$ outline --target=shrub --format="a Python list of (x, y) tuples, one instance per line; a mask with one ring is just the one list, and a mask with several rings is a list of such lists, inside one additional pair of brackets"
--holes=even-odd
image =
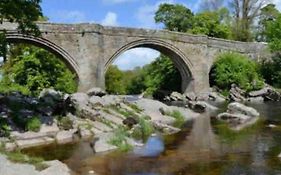
[(27, 120), (26, 127), (27, 130), (30, 131), (38, 132), (39, 131), (41, 126), (41, 122), (39, 118), (37, 117), (32, 117), (32, 118)]
[(130, 135), (126, 132), (128, 131), (123, 127), (119, 127), (119, 129), (118, 127), (114, 133), (114, 136), (107, 142), (112, 145), (117, 146), (120, 151), (125, 152), (126, 152), (132, 149), (132, 147), (127, 141), (127, 137)]
[(276, 53), (273, 57), (271, 61), (265, 61), (260, 64), (260, 67), (261, 73), (266, 82), (267, 83), (277, 88), (281, 88), (281, 53)]
[(219, 56), (216, 62), (215, 62), (210, 74), (210, 81), (212, 82), (218, 87), (223, 90), (228, 89), (230, 89), (231, 85), (232, 84), (236, 84), (241, 88), (247, 91), (256, 90), (262, 88), (264, 84), (262, 79), (258, 72), (258, 67), (256, 63), (245, 56), (242, 55), (237, 53), (224, 53)]
[(148, 121), (143, 118), (145, 117), (140, 117), (139, 120), (139, 127), (135, 127), (132, 133), (132, 136), (136, 139), (142, 139), (144, 141), (148, 139), (148, 138), (155, 130), (152, 124)]
[(73, 129), (73, 121), (68, 117), (61, 117), (60, 119), (59, 117), (58, 124), (59, 128), (64, 130), (68, 130)]
[(174, 118), (175, 120), (174, 125), (173, 123), (174, 127), (181, 128), (184, 123), (185, 123), (185, 119), (183, 115), (178, 111), (176, 110), (171, 111), (173, 112), (166, 112), (166, 115), (168, 115)]

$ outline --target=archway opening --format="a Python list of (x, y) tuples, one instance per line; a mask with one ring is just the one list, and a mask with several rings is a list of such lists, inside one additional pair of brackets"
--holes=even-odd
[(190, 71), (188, 67), (180, 56), (171, 50), (159, 45), (151, 44), (142, 44), (127, 48), (114, 56), (109, 64), (106, 65), (106, 74), (105, 79), (106, 89), (109, 93), (116, 94), (144, 94), (148, 96), (152, 96), (157, 99), (163, 99), (167, 95), (174, 91), (182, 93), (185, 92), (192, 78)]
[(13, 40), (9, 40), (7, 55), (7, 59), (1, 58), (0, 69), (1, 73), (0, 80), (0, 92), (7, 93), (13, 91), (17, 91), (22, 93), (26, 95), (38, 96), (41, 91), (45, 88), (52, 88), (59, 91), (67, 93), (72, 93), (76, 91), (78, 83), (78, 78), (74, 70), (75, 70), (69, 63), (65, 65), (65, 59), (59, 54), (54, 54), (56, 51), (50, 52), (51, 48), (48, 50), (42, 48), (40, 44), (36, 44), (36, 47), (33, 43), (27, 42), (22, 42), (23, 40), (17, 40), (17, 42), (13, 42)]

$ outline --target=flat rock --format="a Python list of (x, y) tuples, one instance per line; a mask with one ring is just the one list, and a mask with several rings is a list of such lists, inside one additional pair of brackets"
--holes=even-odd
[(92, 96), (97, 96), (101, 97), (107, 94), (106, 93), (103, 89), (102, 89), (98, 87), (93, 87), (95, 88), (91, 88), (91, 89), (87, 91), (87, 95)]
[(242, 114), (252, 117), (258, 117), (260, 115), (254, 108), (246, 106), (240, 103), (236, 102), (232, 103), (231, 102), (228, 106), (228, 113), (235, 113)]
[(43, 162), (49, 166), (48, 168), (40, 172), (40, 175), (71, 175), (71, 170), (63, 163), (57, 160), (53, 160), (55, 161), (51, 161)]
[(70, 131), (62, 131), (58, 132), (55, 138), (57, 143), (59, 144), (63, 144), (70, 143), (74, 141), (74, 137), (73, 134), (74, 134), (76, 130), (72, 130)]
[(15, 142), (18, 148), (21, 149), (33, 147), (47, 145), (55, 142), (56, 141), (52, 138), (48, 137), (43, 137), (41, 138), (32, 139), (24, 140), (16, 140)]

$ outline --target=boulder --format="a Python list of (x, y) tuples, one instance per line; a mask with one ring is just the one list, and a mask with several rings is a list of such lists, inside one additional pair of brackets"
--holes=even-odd
[(123, 124), (129, 127), (130, 128), (131, 128), (139, 122), (134, 118), (132, 117), (127, 117), (127, 118), (123, 120)]
[(279, 92), (272, 88), (270, 88), (266, 91), (268, 92), (264, 95), (264, 100), (267, 101), (280, 101), (281, 99), (281, 94)]
[(71, 95), (70, 94), (70, 98), (69, 96), (71, 104), (77, 109), (81, 109), (83, 107), (88, 105), (89, 98), (87, 94), (83, 93), (75, 93)]
[(105, 106), (105, 102), (104, 99), (98, 96), (94, 96), (90, 97), (89, 101), (89, 105), (93, 108), (100, 106), (103, 106), (101, 107)]
[(210, 92), (209, 94), (209, 98), (208, 99), (212, 101), (218, 102), (219, 103), (225, 102), (226, 100), (227, 99), (218, 93), (216, 92)]
[(187, 100), (192, 101), (196, 100), (196, 96), (194, 92), (191, 92), (187, 93), (183, 94), (183, 95)]
[(170, 99), (173, 101), (183, 101), (184, 100), (184, 96), (180, 93), (176, 92), (172, 92), (170, 95)]
[(252, 91), (248, 93), (248, 96), (251, 97), (262, 97), (266, 95), (268, 93), (269, 87), (266, 87), (262, 89), (257, 91)]
[(235, 102), (228, 104), (228, 113), (235, 114), (242, 114), (252, 117), (258, 117), (260, 115), (258, 111), (251, 107), (246, 106), (240, 103)]
[(201, 113), (205, 112), (207, 107), (206, 103), (200, 101), (196, 102), (198, 101), (189, 101), (188, 103), (188, 107), (194, 111), (194, 112)]
[(38, 98), (43, 102), (49, 105), (53, 106), (55, 105), (57, 101), (59, 101), (63, 100), (63, 94), (60, 92), (53, 89), (43, 89), (40, 93)]
[(98, 87), (93, 87), (95, 88), (91, 88), (91, 89), (87, 91), (87, 95), (91, 97), (92, 96), (97, 96), (101, 97), (107, 94), (106, 93), (103, 89), (102, 89)]
[(152, 123), (155, 129), (159, 130), (160, 131), (164, 134), (169, 135), (177, 133), (181, 130), (180, 129), (169, 125), (165, 124), (161, 122), (155, 121), (152, 122)]
[(57, 160), (52, 160), (54, 161), (48, 161), (43, 163), (45, 164), (49, 167), (45, 169), (40, 172), (40, 175), (71, 175), (72, 173), (70, 169), (63, 163)]
[(238, 87), (237, 85), (233, 84), (232, 83), (231, 88), (229, 92), (229, 94), (230, 92), (229, 97), (231, 101), (239, 102), (247, 100), (245, 98), (245, 96), (246, 92)]
[(73, 142), (75, 137), (74, 136), (74, 132), (75, 134), (76, 130), (72, 130), (68, 131), (62, 131), (58, 132), (55, 138), (57, 144), (64, 144)]

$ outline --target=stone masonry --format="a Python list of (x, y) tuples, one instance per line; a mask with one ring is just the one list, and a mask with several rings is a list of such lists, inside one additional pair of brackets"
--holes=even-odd
[(79, 91), (84, 92), (95, 86), (104, 88), (105, 84), (105, 73), (110, 64), (121, 54), (132, 48), (145, 47), (157, 50), (171, 58), (180, 72), (182, 77), (182, 92), (192, 91), (197, 93), (204, 92), (209, 90), (209, 72), (217, 55), (222, 52), (231, 51), (237, 52), (248, 55), (254, 59), (260, 59), (266, 55), (266, 45), (261, 43), (249, 43), (233, 41), (207, 37), (202, 35), (192, 35), (184, 33), (173, 32), (162, 30), (155, 30), (113, 27), (107, 27), (96, 24), (65, 24), (43, 23), (38, 23), (42, 36), (38, 37), (23, 35), (18, 32), (16, 24), (4, 22), (0, 26), (0, 30), (7, 30), (7, 38), (9, 42), (26, 42), (47, 49), (60, 57), (77, 76), (79, 87)]

